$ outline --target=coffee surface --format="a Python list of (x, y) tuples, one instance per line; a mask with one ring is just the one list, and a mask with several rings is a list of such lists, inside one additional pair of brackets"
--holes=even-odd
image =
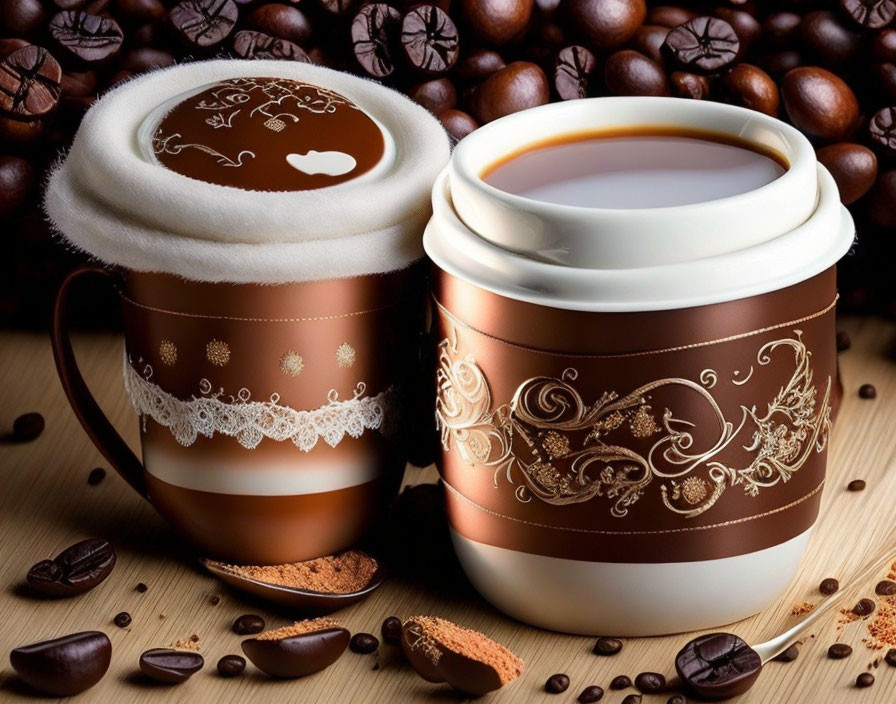
[(755, 190), (778, 178), (787, 170), (780, 159), (750, 148), (746, 144), (717, 140), (694, 134), (609, 134), (593, 133), (557, 139), (530, 147), (487, 169), (483, 175), (484, 182), (508, 193), (555, 204), (592, 208), (627, 209), (679, 206), (721, 199)]

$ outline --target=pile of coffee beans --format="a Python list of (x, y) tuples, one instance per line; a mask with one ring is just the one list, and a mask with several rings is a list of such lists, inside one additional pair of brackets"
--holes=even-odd
[[(607, 95), (664, 95), (732, 103), (786, 119), (803, 131), (816, 146), (819, 158), (832, 172), (857, 221), (859, 237), (855, 251), (842, 267), (843, 307), (860, 311), (878, 310), (896, 317), (896, 289), (889, 275), (896, 211), (896, 2), (863, 0), (722, 0), (671, 5), (641, 0), (434, 0), (431, 4), (397, 0), (281, 0), (0, 0), (0, 224), (4, 233), (0, 277), (0, 323), (44, 325), (55, 285), (78, 257), (55, 243), (38, 207), (40, 184), (49, 166), (67, 146), (85, 110), (107, 89), (141, 72), (197, 59), (228, 57), (311, 62), (357, 73), (402, 91), (437, 115), (455, 140), (497, 117), (552, 101)], [(96, 312), (92, 306), (86, 320), (109, 323)]]

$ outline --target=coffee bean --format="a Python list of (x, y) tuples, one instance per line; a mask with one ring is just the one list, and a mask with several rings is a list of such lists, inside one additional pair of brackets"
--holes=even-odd
[(620, 690), (625, 689), (632, 686), (633, 684), (631, 680), (628, 676), (624, 675), (620, 675), (613, 678), (610, 683), (609, 688), (612, 690)]
[(57, 13), (50, 22), (49, 31), (60, 47), (84, 62), (100, 62), (117, 53), (123, 41), (123, 33), (121, 27), (111, 18), (89, 14), (79, 10), (70, 10)]
[(407, 90), (407, 96), (437, 116), (446, 111), (455, 107), (457, 100), (457, 94), (454, 84), (447, 78), (442, 77), (414, 85)]
[(242, 656), (232, 654), (221, 657), (217, 663), (217, 670), (221, 677), (230, 678), (240, 675), (244, 670), (246, 666), (246, 661)]
[(567, 674), (558, 673), (549, 677), (545, 683), (544, 688), (546, 692), (553, 694), (559, 694), (564, 692), (570, 687), (570, 680)]
[[(817, 152), (817, 158), (830, 172), (838, 186), (841, 202), (845, 205), (851, 204), (867, 193), (873, 185), (877, 174), (877, 158), (872, 150), (858, 144), (842, 142), (821, 148)], [(849, 347), (849, 339), (846, 335), (846, 347), (841, 348), (840, 335), (846, 333), (838, 333), (837, 344), (839, 352)]]
[(12, 37), (5, 38), (0, 38), (0, 59), (6, 58), (10, 54), (19, 49), (30, 45), (30, 42), (24, 39)]
[(201, 48), (213, 46), (221, 42), (231, 34), (238, 17), (238, 8), (233, 0), (184, 0), (170, 10), (169, 19), (180, 37), (187, 45)]
[(506, 64), (500, 54), (494, 51), (485, 49), (478, 49), (468, 54), (459, 60), (455, 67), (455, 73), (460, 80), (469, 83), (479, 83), (506, 66)]
[(801, 54), (793, 50), (782, 50), (766, 53), (757, 57), (757, 64), (761, 66), (767, 73), (776, 79), (780, 79), (790, 71), (802, 65), (803, 61)]
[(97, 486), (105, 479), (106, 475), (106, 470), (100, 467), (95, 468), (89, 473), (87, 482), (91, 486)]
[(601, 700), (604, 695), (604, 691), (600, 686), (590, 685), (582, 690), (577, 699), (578, 704), (592, 704)]
[(882, 580), (875, 586), (875, 594), (882, 596), (891, 596), (896, 595), (896, 582), (889, 580)]
[(88, 631), (15, 648), (10, 654), (10, 663), (20, 678), (34, 689), (42, 693), (59, 697), (75, 695), (93, 686), (105, 675), (111, 661), (111, 642), (105, 634), (97, 631)]
[(303, 12), (295, 7), (281, 3), (274, 3), (260, 6), (251, 11), (247, 18), (249, 26), (264, 33), (301, 45), (308, 40), (311, 34), (311, 25)]
[(887, 29), (878, 33), (874, 38), (872, 51), (874, 60), (881, 62), (892, 62), (896, 61), (896, 29)]
[(857, 24), (870, 29), (877, 29), (887, 26), (896, 16), (896, 1), (892, 0), (840, 0), (840, 6)]
[(784, 76), (781, 88), (785, 108), (793, 124), (810, 136), (833, 140), (845, 138), (854, 128), (858, 120), (859, 112), (858, 102), (854, 93), (842, 79), (825, 69), (817, 67), (800, 67), (789, 72)]
[(823, 65), (838, 71), (856, 60), (863, 49), (865, 41), (863, 37), (843, 24), (834, 12), (819, 10), (805, 15), (800, 23), (799, 36), (802, 47)]
[(204, 659), (199, 653), (165, 648), (155, 648), (143, 652), (139, 659), (139, 666), (144, 675), (155, 681), (171, 684), (179, 684), (186, 681), (204, 666)]
[(775, 661), (787, 663), (795, 661), (799, 655), (799, 648), (796, 644), (790, 646), (774, 658)]
[(852, 647), (844, 643), (834, 643), (829, 648), (827, 652), (830, 659), (843, 659), (851, 655), (853, 651)]
[(489, 44), (500, 46), (505, 44), (525, 29), (530, 20), (534, 4), (532, 0), (461, 0), (460, 5), (461, 15), (476, 35)]
[(763, 41), (779, 46), (786, 45), (791, 39), (795, 37), (801, 20), (801, 15), (790, 11), (774, 12), (765, 17), (762, 24), (763, 36)]
[(22, 158), (11, 156), (0, 156), (0, 218), (8, 218), (19, 209), (33, 190), (36, 178), (33, 168), (29, 162)]
[(686, 699), (683, 695), (677, 694), (672, 696), (667, 700), (666, 704), (688, 704)]
[(641, 692), (645, 694), (657, 693), (663, 691), (666, 686), (666, 679), (662, 674), (653, 672), (644, 672), (637, 675), (634, 681), (635, 687)]
[(174, 64), (175, 60), (173, 55), (166, 51), (161, 51), (146, 47), (131, 50), (123, 56), (119, 65), (124, 70), (137, 73), (160, 68), (165, 68)]
[(132, 620), (131, 615), (127, 612), (120, 612), (113, 617), (113, 622), (117, 627), (121, 628), (125, 628), (131, 624)]
[(46, 16), (46, 12), (40, 0), (6, 0), (0, 3), (0, 25), (3, 29), (4, 34), (8, 33), (21, 36), (28, 36), (38, 31), (44, 23)]
[(859, 479), (850, 481), (847, 485), (847, 490), (852, 492), (856, 492), (863, 491), (866, 487), (866, 481)]
[(890, 648), (884, 656), (884, 660), (889, 666), (896, 667), (896, 648)]
[(646, 3), (642, 0), (569, 0), (566, 6), (572, 24), (585, 34), (596, 49), (604, 51), (618, 48), (631, 39), (646, 17)]
[(15, 51), (0, 62), (0, 109), (13, 117), (25, 120), (30, 120), (51, 112), (57, 105), (60, 95), (61, 68), (51, 54), (41, 47), (29, 45)]
[(289, 60), (310, 63), (311, 61), (306, 52), (296, 44), (285, 39), (278, 38), (256, 31), (243, 30), (238, 32), (234, 35), (234, 53), (238, 56), (245, 59), (266, 60)]
[(661, 48), (670, 28), (657, 25), (642, 25), (637, 31), (631, 43), (633, 48), (637, 50), (660, 65), (664, 63)]
[(677, 654), (675, 663), (677, 672), (688, 692), (698, 697), (713, 700), (730, 698), (746, 692), (754, 683), (762, 668), (762, 662), (758, 654), (749, 645), (736, 635), (723, 633), (711, 633), (692, 640)]
[(47, 596), (65, 597), (81, 594), (94, 588), (108, 577), (116, 563), (116, 553), (108, 541), (101, 539), (88, 539), (75, 544), (64, 550), (52, 560), (44, 560), (36, 563), (29, 571), (25, 580), (34, 591)]
[(762, 26), (754, 16), (745, 11), (722, 6), (713, 11), (714, 16), (725, 21), (733, 28), (740, 42), (738, 57), (742, 57), (760, 37), (762, 33)]
[(896, 170), (889, 170), (880, 173), (870, 194), (868, 206), (868, 214), (872, 222), (882, 227), (896, 227), (896, 208), (892, 207), (896, 200)]
[(232, 625), (233, 632), (238, 635), (248, 635), (262, 632), (265, 627), (265, 620), (260, 616), (252, 614), (245, 614), (236, 618)]
[(648, 9), (644, 24), (655, 25), (659, 25), (671, 28), (683, 24), (697, 16), (692, 10), (683, 7), (660, 5)]
[(857, 676), (856, 681), (856, 687), (861, 688), (867, 688), (873, 685), (875, 681), (874, 676), (868, 672), (864, 672)]
[(871, 69), (872, 73), (872, 80), (876, 83), (878, 95), (887, 102), (891, 103), (896, 102), (896, 63), (886, 62), (872, 65)]
[(114, 0), (114, 16), (120, 19), (126, 20), (130, 23), (145, 22), (157, 22), (166, 19), (167, 15), (167, 11), (164, 5), (158, 0)]
[(623, 698), (621, 704), (641, 704), (642, 700), (642, 695), (638, 694), (629, 694)]
[(492, 75), (475, 89), (472, 102), (472, 113), (480, 123), (486, 123), (503, 116), (529, 108), (545, 104), (549, 101), (550, 93), (547, 79), (541, 68), (534, 63), (522, 61), (516, 61)]
[(139, 592), (140, 593), (144, 593), (149, 590), (148, 589), (147, 584), (141, 582), (136, 585), (135, 590)]
[(380, 78), (390, 75), (394, 70), (395, 66), (392, 54), (392, 47), (396, 43), (401, 19), (400, 13), (389, 5), (381, 3), (372, 3), (361, 8), (351, 24), (351, 36), (355, 57), (363, 69), (372, 76)]
[(883, 151), (886, 155), (896, 155), (896, 107), (887, 107), (880, 110), (871, 117), (868, 128), (868, 133), (873, 143)]
[(663, 52), (670, 64), (689, 72), (701, 74), (715, 73), (729, 66), (737, 57), (740, 47), (740, 40), (731, 25), (725, 21), (714, 17), (700, 16), (670, 30), (663, 44)]
[(333, 15), (340, 15), (344, 14), (350, 10), (354, 4), (354, 0), (319, 0), (320, 5), (326, 10)]
[(596, 642), (592, 650), (595, 655), (605, 656), (609, 656), (617, 654), (622, 650), (623, 644), (620, 639), (609, 637), (599, 637)]
[(595, 56), (585, 47), (575, 45), (563, 48), (557, 56), (554, 73), (554, 86), (559, 97), (564, 100), (578, 99), (587, 97), (591, 78), (597, 64)]
[(862, 617), (868, 616), (875, 611), (876, 605), (873, 600), (866, 598), (861, 598), (852, 609), (852, 613), (857, 616)]
[(402, 20), (401, 31), (401, 43), (408, 62), (419, 71), (426, 74), (435, 75), (443, 74), (452, 68), (457, 59), (459, 46), (457, 30), (453, 22), (446, 13), (437, 7), (430, 5), (421, 5), (408, 12)]
[(605, 62), (604, 73), (604, 79), (610, 94), (621, 96), (663, 96), (669, 93), (666, 77), (661, 67), (653, 60), (634, 50), (621, 50), (610, 55)]
[(839, 583), (837, 579), (833, 578), (824, 578), (819, 586), (819, 591), (824, 595), (830, 595), (836, 593), (839, 588)]
[(379, 640), (371, 634), (367, 633), (356, 633), (351, 638), (349, 642), (349, 649), (353, 652), (360, 654), (369, 654), (375, 652), (379, 647)]
[(439, 119), (443, 126), (450, 136), (456, 142), (463, 138), (479, 127), (479, 123), (468, 113), (454, 109), (449, 109), (439, 115)]
[(399, 645), (401, 641), (401, 632), (402, 624), (400, 619), (395, 616), (389, 616), (383, 622), (381, 628), (381, 635), (384, 642), (390, 645)]
[(723, 82), (729, 99), (733, 104), (752, 109), (764, 113), (773, 117), (777, 116), (779, 105), (779, 97), (778, 88), (773, 79), (760, 68), (746, 63), (740, 63), (723, 77)]
[(670, 76), (670, 83), (673, 95), (678, 97), (698, 100), (710, 98), (710, 86), (707, 77), (687, 72), (675, 71)]

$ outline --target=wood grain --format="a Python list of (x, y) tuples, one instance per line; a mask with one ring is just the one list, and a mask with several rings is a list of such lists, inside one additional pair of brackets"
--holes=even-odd
[[(443, 687), (429, 685), (410, 671), (394, 648), (383, 646), (377, 658), (346, 653), (332, 668), (301, 681), (271, 681), (249, 666), (243, 677), (227, 681), (216, 675), (214, 664), (221, 655), (239, 652), (239, 638), (228, 629), (235, 616), (248, 612), (262, 613), (272, 627), (289, 623), (289, 615), (246, 600), (198, 570), (169, 527), (113, 473), (97, 487), (87, 486), (88, 471), (105, 463), (80, 428), (60, 389), (46, 336), (7, 332), (0, 334), (0, 428), (9, 428), (17, 414), (34, 410), (46, 416), (47, 430), (32, 444), (0, 444), (0, 648), (4, 660), (0, 674), (0, 701), (25, 701), (33, 697), (13, 675), (5, 654), (17, 645), (82, 630), (105, 630), (113, 642), (113, 663), (104, 680), (77, 700), (81, 702), (349, 702), (458, 701)], [(817, 586), (823, 577), (835, 576), (844, 581), (889, 545), (896, 556), (894, 496), (896, 492), (896, 325), (874, 319), (842, 319), (854, 342), (850, 350), (840, 355), (846, 396), (834, 434), (821, 516), (796, 582), (773, 607), (730, 628), (749, 641), (763, 640), (795, 622), (790, 613), (794, 603), (819, 601)], [(528, 664), (522, 679), (488, 698), (490, 702), (574, 702), (577, 693), (589, 683), (606, 687), (612, 676), (654, 670), (671, 674), (673, 657), (688, 636), (628, 640), (619, 656), (598, 659), (589, 652), (594, 639), (539, 631), (506, 618), (482, 602), (391, 580), (366, 601), (336, 615), (353, 631), (378, 632), (384, 616), (432, 613), (481, 630), (516, 651)], [(833, 662), (824, 655), (836, 636), (832, 617), (819, 626), (794, 663), (769, 663), (754, 690), (737, 701), (886, 704), (896, 700), (896, 668), (880, 665), (873, 688), (856, 691), (854, 679), (876, 657), (861, 643), (867, 624), (859, 622), (845, 629), (842, 638), (856, 649), (850, 658)], [(72, 600), (44, 601), (31, 598), (21, 584), (30, 565), (87, 536), (108, 536), (119, 548), (119, 562), (108, 580), (92, 592)], [(82, 369), (101, 404), (132, 444), (137, 440), (137, 424), (121, 386), (122, 343), (116, 336), (78, 336), (75, 341)], [(147, 686), (134, 674), (141, 651), (191, 637), (197, 633), (207, 667), (179, 688)], [(543, 692), (544, 680), (555, 672), (567, 672), (572, 682), (569, 692), (555, 697)], [(856, 389), (867, 381), (877, 386), (877, 400), (859, 400)], [(132, 626), (119, 630), (110, 620), (123, 609), (133, 614)], [(409, 483), (434, 479), (432, 468), (408, 471)], [(869, 482), (865, 492), (846, 492), (845, 484), (856, 477)], [(616, 704), (629, 692), (609, 692), (603, 701)], [(644, 704), (664, 703), (666, 696), (644, 697)], [(534, 599), (562, 599), (561, 595), (532, 594)], [(140, 581), (150, 588), (142, 595), (133, 588)], [(852, 605), (859, 594), (844, 595), (844, 605)], [(208, 600), (216, 593), (223, 597), (216, 607)]]

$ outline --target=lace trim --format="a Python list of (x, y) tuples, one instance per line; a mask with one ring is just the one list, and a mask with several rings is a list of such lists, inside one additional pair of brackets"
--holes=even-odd
[(377, 430), (388, 436), (389, 411), (394, 404), (395, 392), (393, 386), (372, 397), (364, 396), (366, 385), (362, 382), (358, 384), (351, 399), (340, 400), (335, 390), (329, 391), (327, 404), (312, 410), (298, 410), (279, 404), (279, 394), (272, 394), (269, 401), (253, 401), (247, 388), (242, 388), (235, 396), (225, 396), (222, 388), (214, 392), (208, 379), (201, 379), (199, 386), (201, 396), (184, 399), (177, 398), (150, 381), (153, 371), (151, 365), (144, 365), (142, 376), (125, 356), (124, 365), (124, 386), (135, 410), (145, 423), (148, 417), (168, 429), (178, 443), (186, 447), (192, 445), (200, 434), (208, 438), (218, 433), (233, 437), (245, 448), (253, 449), (266, 437), (279, 442), (291, 440), (298, 449), (309, 453), (321, 439), (333, 448), (347, 435), (357, 439), (366, 430)]

